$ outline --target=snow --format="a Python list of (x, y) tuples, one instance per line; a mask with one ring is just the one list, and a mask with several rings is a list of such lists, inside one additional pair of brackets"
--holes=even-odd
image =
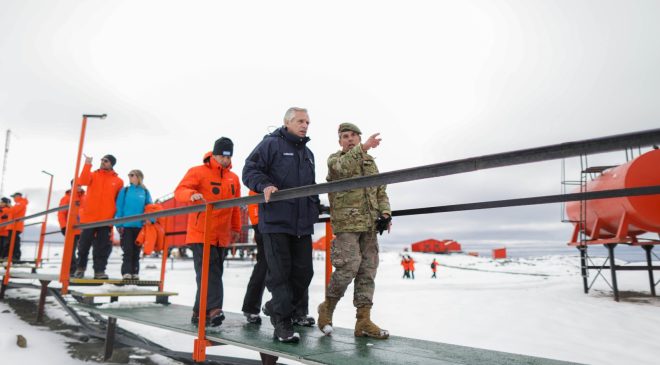
[[(381, 253), (372, 319), (393, 335), (590, 364), (660, 364), (660, 347), (656, 343), (660, 333), (660, 300), (647, 296), (615, 302), (606, 283), (600, 278), (587, 296), (583, 293), (578, 256), (563, 255), (500, 260), (464, 255), (434, 255), (409, 253), (416, 261), (416, 280), (402, 279), (399, 251), (386, 251)], [(23, 323), (12, 314), (0, 314), (4, 318), (0, 333), (0, 351), (11, 359), (25, 360), (25, 353), (32, 359), (57, 364), (75, 363), (66, 353), (63, 338)], [(165, 290), (179, 292), (178, 296), (170, 297), (171, 302), (191, 306), (194, 299), (195, 290), (192, 260), (177, 260), (168, 262)], [(251, 261), (227, 261), (224, 275), (225, 311), (239, 312), (252, 267)], [(193, 337), (119, 320), (118, 325), (175, 350), (192, 352)], [(649, 293), (648, 272), (620, 272), (618, 278), (620, 290)], [(334, 326), (352, 328), (355, 318), (351, 286), (336, 308)], [(316, 316), (316, 307), (323, 299), (324, 261), (315, 259), (315, 274), (310, 289), (310, 314)], [(259, 359), (256, 352), (229, 346), (209, 348), (209, 354)], [(158, 281), (160, 270), (144, 268), (148, 265), (159, 265), (160, 259), (147, 258), (142, 261), (141, 279)], [(130, 297), (107, 306), (153, 305), (150, 298)], [(108, 269), (111, 278), (119, 275), (120, 250), (115, 249)], [(29, 349), (20, 349), (15, 344), (18, 331), (28, 337)], [(440, 264), (437, 279), (431, 279), (430, 263), (434, 257)], [(21, 289), (18, 295), (36, 299), (36, 291)], [(57, 273), (57, 265), (49, 265), (43, 273)], [(48, 316), (59, 310), (49, 305)], [(47, 347), (48, 351), (41, 351), (42, 340)], [(58, 317), (67, 317), (62, 310)], [(265, 292), (265, 300), (271, 295)], [(610, 280), (608, 271), (604, 276)]]

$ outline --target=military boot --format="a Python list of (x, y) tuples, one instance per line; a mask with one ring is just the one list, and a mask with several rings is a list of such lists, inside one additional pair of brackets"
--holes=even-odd
[(361, 307), (357, 309), (356, 319), (357, 317), (354, 334), (357, 337), (369, 337), (379, 339), (387, 339), (389, 336), (389, 332), (380, 328), (376, 325), (370, 320), (370, 313), (371, 307)]
[(332, 319), (333, 313), (338, 302), (340, 298), (334, 298), (326, 297), (325, 301), (318, 306), (318, 313), (319, 315), (317, 323), (320, 330), (326, 335), (332, 334), (333, 329), (332, 324)]

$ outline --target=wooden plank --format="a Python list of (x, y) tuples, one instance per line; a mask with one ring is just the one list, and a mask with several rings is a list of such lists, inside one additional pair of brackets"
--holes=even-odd
[(76, 291), (71, 291), (69, 292), (72, 296), (89, 297), (115, 297), (138, 296), (175, 296), (179, 293), (171, 292), (145, 291), (130, 291), (108, 292), (92, 292), (88, 293)]
[[(296, 327), (296, 331), (301, 334), (301, 341), (297, 344), (284, 344), (272, 339), (273, 329), (266, 317), (261, 325), (247, 324), (243, 315), (237, 313), (225, 312), (226, 319), (220, 327), (207, 329), (207, 339), (215, 342), (232, 345), (309, 364), (355, 364), (360, 365), (383, 364), (423, 364), (446, 365), (488, 364), (501, 365), (507, 364), (554, 365), (567, 365), (572, 363), (523, 355), (502, 352), (393, 336), (386, 340), (378, 340), (354, 337), (351, 329), (336, 328), (332, 336), (325, 336), (315, 327)], [(126, 306), (110, 308), (102, 308), (81, 304), (72, 304), (73, 307), (107, 316), (195, 336), (198, 329), (190, 323), (191, 307), (173, 304), (164, 306), (134, 307)]]
[(72, 286), (93, 286), (106, 284), (110, 284), (120, 286), (126, 285), (147, 286), (159, 286), (161, 281), (153, 280), (133, 280), (111, 279), (103, 279), (81, 278), (71, 278), (69, 285)]

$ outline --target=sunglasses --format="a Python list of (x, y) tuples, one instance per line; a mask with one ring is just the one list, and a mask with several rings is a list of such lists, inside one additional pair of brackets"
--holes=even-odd
[(128, 176), (131, 177), (137, 176), (135, 174), (131, 173), (129, 173)]
[(111, 161), (107, 159), (103, 159), (100, 161), (108, 163)]

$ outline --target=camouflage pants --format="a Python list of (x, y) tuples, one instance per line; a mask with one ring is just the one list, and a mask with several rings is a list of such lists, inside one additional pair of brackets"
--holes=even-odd
[(354, 280), (354, 297), (353, 302), (355, 307), (371, 307), (375, 288), (375, 279), (379, 262), (378, 253), (379, 249), (375, 230), (368, 232), (348, 232), (336, 233), (336, 238), (331, 247), (331, 261), (336, 270), (333, 272), (326, 296), (334, 298), (342, 298), (349, 284)]

